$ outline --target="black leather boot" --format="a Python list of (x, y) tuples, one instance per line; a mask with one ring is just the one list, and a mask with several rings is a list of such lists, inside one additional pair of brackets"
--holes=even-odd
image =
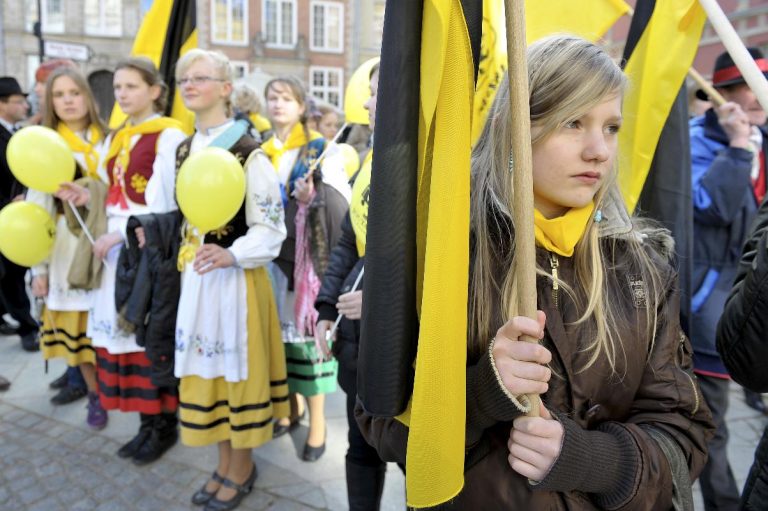
[(386, 466), (371, 466), (354, 464), (347, 460), (346, 463), (346, 476), (349, 510), (352, 511), (379, 511), (384, 485)]
[(154, 416), (141, 413), (140, 416), (140, 427), (137, 435), (131, 439), (128, 443), (124, 444), (117, 452), (117, 455), (122, 458), (128, 458), (134, 456), (135, 454), (141, 446), (148, 438), (152, 429)]
[(134, 464), (139, 465), (147, 464), (155, 461), (158, 459), (178, 441), (178, 420), (175, 413), (162, 413), (153, 416), (153, 424), (149, 435), (145, 442), (141, 445), (133, 457)]

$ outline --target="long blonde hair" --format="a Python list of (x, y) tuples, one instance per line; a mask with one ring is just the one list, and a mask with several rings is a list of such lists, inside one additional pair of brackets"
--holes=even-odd
[(53, 107), (53, 86), (55, 81), (62, 76), (66, 76), (70, 78), (85, 97), (87, 110), (88, 126), (94, 126), (99, 132), (100, 137), (104, 137), (106, 129), (103, 122), (98, 115), (98, 108), (95, 101), (94, 96), (86, 78), (78, 69), (69, 67), (62, 66), (53, 70), (48, 76), (46, 83), (46, 89), (44, 101), (45, 107), (44, 112), (43, 125), (56, 130), (61, 120)]
[[(471, 355), (479, 356), (504, 321), (510, 305), (517, 302), (515, 288), (514, 229), (510, 207), (513, 192), (509, 164), (511, 141), (508, 83), (506, 79), (500, 85), (485, 126), (472, 155), (471, 229), (473, 234), (469, 308), (469, 350)], [(627, 86), (626, 77), (613, 60), (598, 46), (574, 36), (552, 36), (533, 43), (528, 50), (531, 123), (534, 133), (532, 145), (544, 140), (565, 124), (578, 118), (603, 101), (623, 94)], [(606, 277), (605, 266), (614, 269), (626, 263), (641, 276), (649, 288), (647, 332), (650, 352), (656, 332), (656, 307), (660, 298), (661, 278), (638, 233), (631, 233), (621, 238), (628, 256), (621, 261), (607, 260), (613, 249), (600, 242), (598, 224), (592, 219), (574, 250), (575, 282), (570, 285), (561, 281), (557, 282), (574, 301), (580, 316), (576, 323), (589, 328), (592, 341), (580, 348), (589, 353), (588, 363), (581, 370), (591, 367), (601, 356), (605, 356), (612, 370), (616, 371), (618, 354), (623, 353), (622, 340), (618, 338), (619, 327), (630, 321), (616, 284)], [(596, 210), (601, 208), (609, 191), (618, 196), (614, 179), (607, 179), (594, 198)], [(537, 267), (537, 273), (551, 279), (551, 274)]]

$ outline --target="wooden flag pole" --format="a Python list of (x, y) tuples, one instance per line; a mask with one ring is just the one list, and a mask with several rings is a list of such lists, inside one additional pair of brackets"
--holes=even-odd
[(726, 102), (722, 95), (702, 76), (692, 67), (688, 70), (688, 74), (708, 96), (711, 102), (717, 106), (720, 106)]
[[(505, 0), (505, 8), (507, 43), (511, 130), (512, 135), (510, 161), (510, 169), (513, 181), (513, 216), (515, 243), (516, 274), (518, 303), (510, 305), (509, 317), (518, 315), (536, 319), (536, 306), (537, 302), (534, 221), (534, 211), (528, 73), (527, 67), (525, 25), (525, 0)], [(530, 404), (529, 416), (539, 416), (540, 397), (534, 394), (526, 396)], [(538, 342), (538, 340), (530, 337), (523, 337), (526, 342)]]
[(749, 87), (756, 96), (763, 109), (768, 111), (768, 81), (760, 70), (716, 0), (699, 0), (700, 4), (706, 12), (708, 18), (723, 44), (741, 73)]

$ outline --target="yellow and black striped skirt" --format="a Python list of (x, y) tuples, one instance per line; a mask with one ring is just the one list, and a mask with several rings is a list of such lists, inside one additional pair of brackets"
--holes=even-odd
[(44, 359), (59, 358), (65, 358), (67, 365), (73, 367), (85, 363), (95, 364), (95, 351), (91, 344), (91, 339), (86, 336), (88, 317), (88, 311), (56, 311), (43, 309), (43, 322), (40, 334), (40, 343)]
[(222, 377), (207, 379), (196, 376), (181, 377), (179, 411), (182, 443), (191, 446), (200, 446), (230, 440), (234, 449), (255, 448), (272, 439), (273, 419), (289, 416), (288, 391), (285, 358), (279, 321), (269, 278), (264, 267), (245, 271), (247, 286), (248, 380), (236, 382), (228, 382)]

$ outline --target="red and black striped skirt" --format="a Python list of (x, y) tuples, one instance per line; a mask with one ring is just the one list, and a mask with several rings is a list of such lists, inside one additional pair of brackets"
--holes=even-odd
[(151, 369), (149, 360), (144, 352), (137, 352), (114, 355), (102, 348), (96, 348), (98, 385), (101, 404), (106, 410), (118, 410), (126, 412), (139, 412), (152, 415), (176, 410), (178, 406), (178, 387), (159, 387), (153, 384), (150, 378)]

